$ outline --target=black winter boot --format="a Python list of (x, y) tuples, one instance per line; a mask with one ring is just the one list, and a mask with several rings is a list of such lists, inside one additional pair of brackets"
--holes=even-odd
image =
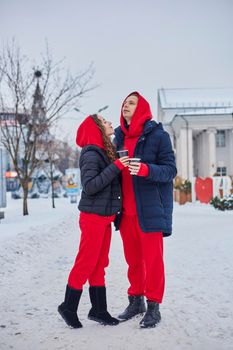
[(144, 296), (139, 295), (137, 296), (128, 296), (129, 302), (129, 304), (122, 314), (121, 312), (121, 314), (117, 317), (122, 321), (126, 321), (139, 314), (141, 314), (145, 312), (146, 310), (145, 302), (144, 301)]
[(143, 318), (139, 324), (141, 328), (151, 328), (155, 327), (159, 323), (161, 319), (161, 315), (159, 309), (159, 303), (147, 300), (147, 305), (148, 305), (146, 313)]
[(98, 322), (104, 325), (115, 325), (119, 324), (119, 321), (115, 318), (114, 318), (108, 313), (107, 309), (106, 294), (106, 290), (105, 286), (92, 286), (90, 287), (89, 288), (89, 293), (92, 306), (92, 307), (88, 314), (88, 319)]
[(67, 284), (65, 296), (65, 301), (61, 304), (58, 307), (58, 311), (67, 324), (69, 326), (73, 328), (80, 328), (83, 326), (82, 325), (78, 318), (77, 313), (78, 306), (82, 292), (82, 290), (77, 290), (70, 288)]

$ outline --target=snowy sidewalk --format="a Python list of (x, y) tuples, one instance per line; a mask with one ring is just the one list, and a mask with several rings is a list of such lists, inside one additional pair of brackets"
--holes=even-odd
[[(10, 208), (7, 212), (7, 219), (0, 224), (0, 349), (33, 350), (112, 349), (159, 350), (181, 349), (210, 350), (232, 350), (233, 330), (233, 256), (232, 252), (233, 242), (233, 212), (217, 212), (211, 206), (195, 205), (176, 206), (174, 214), (174, 235), (165, 239), (166, 292), (161, 309), (162, 322), (156, 329), (138, 329), (139, 317), (114, 327), (102, 326), (86, 319), (90, 306), (88, 298), (88, 287), (85, 286), (79, 309), (79, 315), (84, 327), (77, 330), (68, 328), (56, 311), (58, 305), (63, 299), (68, 274), (76, 254), (79, 237), (76, 221), (77, 213), (76, 205), (71, 205), (67, 199), (56, 200), (58, 209), (51, 210), (49, 200), (30, 200), (31, 214), (28, 218), (22, 218), (21, 213), (15, 214), (21, 203), (17, 201), (10, 202)], [(109, 310), (115, 317), (127, 304), (126, 291), (127, 287), (126, 268), (119, 233), (114, 231), (111, 248), (110, 264), (107, 270), (107, 286)]]

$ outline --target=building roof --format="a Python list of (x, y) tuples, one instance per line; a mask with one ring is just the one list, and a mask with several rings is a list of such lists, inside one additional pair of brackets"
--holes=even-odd
[(177, 115), (197, 115), (220, 115), (233, 114), (233, 108), (231, 107), (228, 107), (224, 108), (213, 108), (215, 109), (208, 108), (195, 110), (189, 111), (183, 112), (185, 113), (179, 112), (175, 114)]
[(199, 108), (212, 108), (233, 107), (233, 88), (188, 88), (166, 89), (158, 89), (158, 94), (160, 98), (161, 104), (162, 109), (171, 109), (190, 108), (194, 109)]

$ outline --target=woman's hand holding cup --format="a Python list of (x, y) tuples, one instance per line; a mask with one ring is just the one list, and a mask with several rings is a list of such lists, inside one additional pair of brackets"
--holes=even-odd
[(123, 166), (124, 164), (124, 167), (127, 167), (129, 164), (129, 157), (128, 156), (124, 156), (120, 158), (119, 157), (119, 161), (120, 161)]
[(121, 151), (117, 151), (118, 158), (121, 163), (124, 167), (127, 167), (129, 165), (129, 161), (128, 150), (119, 150)]

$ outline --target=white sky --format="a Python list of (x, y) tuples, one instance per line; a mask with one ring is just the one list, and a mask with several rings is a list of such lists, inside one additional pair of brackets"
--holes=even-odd
[[(156, 96), (158, 88), (195, 87), (229, 87), (233, 85), (233, 47), (232, 43), (233, 31), (233, 0), (227, 0), (124, 0), (113, 1), (101, 0), (84, 1), (78, 0), (36, 0), (0, 0), (0, 41), (3, 43), (15, 36), (23, 52), (35, 60), (44, 49), (45, 38), (47, 39), (56, 60), (65, 57), (67, 64), (73, 72), (79, 72), (88, 66), (93, 60), (96, 72), (93, 82), (101, 84), (99, 88), (91, 92), (88, 97), (82, 100), (82, 110), (89, 114), (106, 105), (110, 107), (102, 114), (108, 119), (113, 120), (113, 125), (117, 127), (122, 100), (129, 92), (139, 90), (150, 103), (153, 113), (156, 119)], [(76, 126), (84, 116), (74, 111), (68, 116), (78, 120), (67, 119), (63, 127), (63, 135), (68, 134), (70, 138), (74, 139)]]

